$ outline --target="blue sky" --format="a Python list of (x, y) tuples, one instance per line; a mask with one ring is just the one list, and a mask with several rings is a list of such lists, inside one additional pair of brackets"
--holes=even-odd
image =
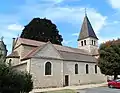
[(74, 47), (77, 47), (77, 41), (78, 35), (80, 31), (81, 25), (84, 17), (85, 7), (87, 10), (87, 14), (90, 21), (99, 39), (99, 44), (102, 42), (109, 40), (116, 39), (119, 37), (120, 37), (120, 30), (119, 32), (120, 26), (120, 0), (11, 0), (2, 0), (0, 4), (0, 37), (3, 36), (4, 36), (4, 41), (7, 46), (7, 48), (10, 54), (11, 49), (12, 37), (16, 38), (21, 35), (22, 30), (26, 24), (28, 24), (34, 17), (38, 17), (43, 18), (45, 17), (51, 20), (52, 20), (52, 22), (56, 24), (58, 29), (59, 29), (60, 33), (63, 37), (64, 41), (63, 40), (63, 45)]

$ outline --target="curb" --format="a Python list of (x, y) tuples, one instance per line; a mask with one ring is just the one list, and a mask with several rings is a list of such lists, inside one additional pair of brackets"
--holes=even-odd
[(83, 89), (91, 88), (100, 87), (106, 87), (107, 85), (107, 83), (104, 83), (100, 84), (91, 84), (87, 85), (75, 86), (70, 86), (58, 88), (53, 88), (39, 89), (34, 89), (29, 93), (43, 93), (49, 91), (53, 91), (66, 89), (70, 89), (75, 90), (80, 89), (78, 90)]

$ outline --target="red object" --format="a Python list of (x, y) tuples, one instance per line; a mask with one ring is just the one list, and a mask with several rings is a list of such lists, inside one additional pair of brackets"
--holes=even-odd
[(108, 87), (113, 88), (120, 88), (120, 79), (116, 79), (118, 80), (112, 80), (108, 81)]

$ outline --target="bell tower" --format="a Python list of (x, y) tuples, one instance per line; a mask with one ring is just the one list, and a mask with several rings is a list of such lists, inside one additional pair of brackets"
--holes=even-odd
[(82, 25), (80, 33), (78, 39), (78, 47), (79, 49), (83, 49), (87, 51), (92, 55), (97, 55), (98, 53), (98, 39), (95, 33), (89, 20), (86, 13), (86, 9), (85, 11), (85, 15)]

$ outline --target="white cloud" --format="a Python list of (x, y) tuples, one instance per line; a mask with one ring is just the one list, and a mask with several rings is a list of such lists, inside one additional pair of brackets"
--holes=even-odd
[[(3, 14), (1, 18), (0, 16), (0, 20), (4, 20), (2, 22), (0, 21), (0, 28), (3, 27), (6, 27), (0, 30), (2, 30), (3, 31), (1, 35), (5, 35), (7, 39), (6, 40), (6, 41), (10, 39), (8, 38), (13, 38), (16, 34), (16, 38), (18, 33), (19, 34), (22, 32), (20, 32), (23, 28), (23, 26), (18, 22), (27, 22), (24, 24), (27, 24), (32, 18), (37, 17), (43, 18), (45, 17), (50, 19), (56, 23), (63, 22), (63, 23), (69, 23), (74, 25), (73, 27), (77, 25), (79, 25), (80, 26), (83, 20), (84, 16), (84, 8), (86, 7), (77, 6), (79, 7), (71, 6), (62, 6), (58, 4), (61, 3), (65, 1), (65, 0), (33, 0), (25, 0), (28, 2), (23, 5), (22, 5), (17, 9), (18, 11), (12, 15), (7, 14), (7, 17), (4, 15)], [(107, 16), (104, 16), (95, 10), (96, 9), (90, 8), (88, 6), (87, 10), (88, 18), (89, 18), (94, 29), (97, 34), (103, 27), (106, 23)], [(64, 40), (63, 42), (66, 46), (67, 45), (73, 41), (68, 41)], [(75, 36), (79, 35), (76, 33), (77, 34), (72, 34)], [(46, 1), (43, 3), (41, 3), (41, 1)], [(6, 33), (9, 33), (9, 35), (4, 34)], [(74, 1), (75, 0), (69, 0), (72, 1)], [(65, 27), (65, 24), (64, 25), (63, 27)], [(28, 22), (25, 21), (27, 20)], [(17, 23), (19, 24), (14, 24)], [(10, 31), (13, 30), (12, 32)], [(8, 41), (7, 44), (9, 43)], [(4, 26), (3, 25), (4, 22)], [(1, 16), (1, 13), (0, 15)]]
[(114, 40), (118, 39), (118, 37), (117, 37), (99, 37), (99, 44), (103, 43), (107, 41), (115, 39)]
[[(45, 17), (50, 19), (56, 22), (65, 22), (70, 23), (74, 25), (78, 24), (80, 25), (84, 17), (84, 13), (85, 9), (84, 11), (85, 8), (84, 7), (80, 7), (66, 6), (52, 6), (50, 5), (49, 7), (49, 5), (43, 9), (43, 6), (37, 5), (33, 7), (32, 5), (32, 7), (28, 5), (29, 6), (24, 7), (24, 11), (22, 10), (21, 9), (22, 14), (26, 14), (25, 16), (27, 17), (31, 15), (31, 16), (38, 17), (38, 16), (41, 17)], [(91, 8), (87, 8), (87, 10), (88, 18), (89, 18), (94, 30), (95, 30), (96, 33), (98, 33), (103, 27), (106, 23), (106, 21), (107, 17), (105, 16), (104, 16), (95, 10), (96, 9)], [(32, 11), (29, 11), (30, 10)]]
[(31, 4), (32, 5), (40, 3), (42, 4), (40, 5), (44, 4), (48, 4), (46, 3), (51, 4), (59, 4), (65, 1), (66, 0), (25, 0), (26, 2), (26, 4)]
[(68, 40), (63, 40), (62, 44), (63, 43), (65, 45), (67, 45), (73, 41), (70, 40), (66, 41)]
[(99, 13), (98, 13), (93, 10), (94, 11), (90, 11), (89, 13), (89, 17), (94, 30), (96, 33), (97, 35), (101, 29), (107, 24), (107, 20), (106, 22), (107, 18), (107, 16), (103, 16)]
[(120, 9), (120, 0), (109, 0), (107, 1), (111, 4), (112, 8)]
[(22, 25), (16, 24), (12, 24), (8, 25), (8, 30), (18, 31), (22, 31), (24, 27)]
[(113, 24), (117, 24), (120, 23), (120, 21), (113, 21)]
[(73, 33), (72, 36), (77, 36), (78, 38), (79, 34), (80, 33)]
[(64, 1), (65, 0), (45, 0), (47, 1), (51, 1), (56, 3), (60, 3)]
[[(82, 7), (59, 7), (55, 8), (49, 9), (46, 11), (47, 14), (45, 14), (45, 15), (54, 20), (61, 21), (65, 21), (73, 24), (74, 25), (79, 24), (83, 21), (80, 20), (83, 20), (84, 14), (84, 8)], [(92, 8), (88, 8), (87, 11), (88, 9), (88, 16), (94, 29), (97, 34), (106, 23), (106, 21), (107, 17), (105, 16), (103, 16)], [(48, 14), (49, 14), (50, 15), (46, 15)]]

